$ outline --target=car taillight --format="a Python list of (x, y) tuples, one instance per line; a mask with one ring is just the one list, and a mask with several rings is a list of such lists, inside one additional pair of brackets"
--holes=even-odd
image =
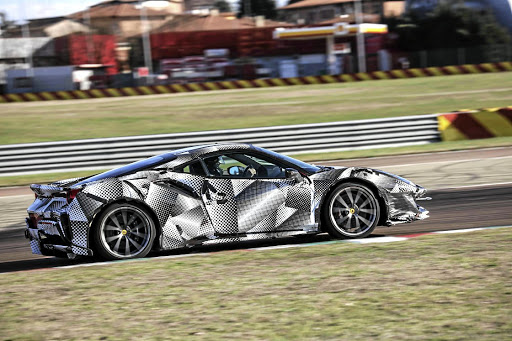
[(76, 196), (81, 190), (82, 189), (73, 189), (67, 192), (67, 202), (68, 204), (71, 203)]
[(30, 228), (37, 228), (38, 220), (42, 219), (41, 218), (40, 216), (36, 216), (35, 214), (31, 213), (30, 212), (29, 217), (31, 224)]

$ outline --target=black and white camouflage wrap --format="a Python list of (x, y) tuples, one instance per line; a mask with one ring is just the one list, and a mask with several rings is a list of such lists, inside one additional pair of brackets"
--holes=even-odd
[[(387, 208), (382, 223), (388, 225), (421, 219), (421, 209), (414, 200), (425, 193), (424, 189), (404, 179), (384, 172), (366, 168), (334, 168), (306, 176), (300, 182), (290, 179), (216, 178), (173, 172), (173, 168), (213, 152), (234, 150), (242, 151), (254, 148), (247, 144), (220, 144), (206, 146), (178, 155), (176, 159), (165, 165), (170, 171), (164, 174), (148, 170), (116, 178), (110, 178), (87, 184), (68, 205), (65, 198), (52, 195), (62, 191), (66, 184), (75, 182), (79, 179), (64, 180), (47, 185), (35, 185), (31, 187), (38, 197), (28, 209), (29, 215), (38, 217), (37, 228), (28, 229), (32, 253), (46, 254), (44, 249), (61, 250), (69, 255), (92, 255), (90, 232), (94, 225), (94, 219), (104, 208), (113, 203), (128, 202), (145, 207), (153, 214), (158, 233), (153, 249), (168, 250), (193, 246), (256, 239), (263, 239), (321, 232), (321, 210), (323, 201), (330, 190), (342, 182), (352, 179), (369, 184), (377, 190), (379, 198)], [(40, 239), (41, 235), (54, 237), (59, 243), (48, 244)]]

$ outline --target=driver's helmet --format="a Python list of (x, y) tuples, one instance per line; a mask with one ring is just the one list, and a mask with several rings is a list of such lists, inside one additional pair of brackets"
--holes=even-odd
[(223, 160), (221, 156), (217, 156), (219, 157), (212, 157), (205, 160), (205, 162), (210, 173), (214, 175), (222, 175), (223, 173), (222, 169), (219, 167), (222, 162), (223, 164)]

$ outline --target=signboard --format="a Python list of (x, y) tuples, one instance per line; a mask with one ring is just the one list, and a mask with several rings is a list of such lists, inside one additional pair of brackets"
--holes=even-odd
[(334, 46), (334, 53), (339, 54), (347, 54), (351, 53), (351, 48), (350, 43), (335, 43)]
[(146, 67), (139, 67), (137, 71), (139, 77), (148, 77), (149, 75), (149, 69)]

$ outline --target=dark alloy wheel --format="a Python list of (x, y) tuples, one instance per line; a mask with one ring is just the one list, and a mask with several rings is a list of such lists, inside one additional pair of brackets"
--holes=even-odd
[(97, 224), (93, 230), (93, 239), (96, 252), (100, 258), (109, 260), (138, 258), (146, 256), (151, 249), (153, 241), (155, 237), (156, 231), (154, 222), (146, 210), (131, 204), (115, 204), (111, 206), (98, 217)]
[(326, 225), (326, 230), (332, 237), (339, 238), (363, 238), (372, 233), (378, 223), (380, 214), (380, 207), (378, 201), (372, 191), (365, 186), (355, 183), (344, 183), (335, 188), (333, 192), (326, 199), (323, 209), (323, 220)]

